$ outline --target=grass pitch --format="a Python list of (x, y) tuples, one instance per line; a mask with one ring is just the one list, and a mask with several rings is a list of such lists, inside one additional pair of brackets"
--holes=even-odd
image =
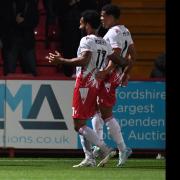
[(116, 167), (117, 159), (110, 160), (108, 164), (103, 168), (90, 168), (86, 167), (82, 168), (74, 168), (71, 166), (78, 163), (83, 159), (75, 158), (10, 158), (0, 158), (0, 180), (94, 180), (153, 180), (165, 180), (165, 160), (147, 159), (129, 159), (123, 167), (119, 168)]

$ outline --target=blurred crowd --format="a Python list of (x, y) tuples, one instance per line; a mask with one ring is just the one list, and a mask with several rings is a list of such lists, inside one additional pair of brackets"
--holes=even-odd
[[(33, 76), (37, 76), (38, 74), (36, 66), (36, 59), (35, 44), (36, 46), (35, 34), (34, 32), (39, 23), (40, 18), (39, 17), (39, 6), (42, 5), (45, 10), (46, 15), (45, 30), (45, 44), (47, 48), (48, 48), (52, 35), (52, 29), (56, 29), (57, 32), (60, 31), (60, 40), (59, 38), (60, 50), (66, 58), (71, 58), (76, 56), (76, 52), (78, 47), (81, 36), (81, 32), (79, 29), (79, 21), (81, 13), (82, 12), (87, 9), (92, 9), (100, 11), (101, 7), (106, 4), (111, 2), (111, 0), (92, 0), (87, 2), (86, 0), (7, 0), (0, 3), (0, 22), (1, 26), (0, 31), (0, 43), (1, 53), (3, 61), (3, 70), (4, 75), (12, 74), (16, 72), (17, 63), (19, 63), (23, 73), (29, 73), (33, 75)], [(74, 70), (71, 67), (65, 66), (62, 68), (66, 76), (72, 76)], [(68, 43), (70, 39), (71, 43)]]
[[(6, 75), (11, 74), (16, 72), (17, 63), (19, 63), (23, 73), (27, 73), (36, 76), (38, 75), (37, 68), (36, 46), (35, 33), (35, 29), (40, 22), (40, 14), (39, 7), (43, 5), (46, 15), (46, 19), (44, 28), (45, 34), (45, 41), (44, 41), (46, 48), (49, 48), (52, 39), (55, 36), (54, 31), (56, 31), (56, 36), (58, 36), (59, 48), (58, 50), (67, 58), (71, 58), (76, 56), (78, 46), (82, 35), (79, 29), (79, 21), (81, 14), (84, 10), (91, 9), (96, 10), (100, 12), (102, 7), (106, 4), (111, 3), (111, 0), (91, 0), (87, 2), (87, 0), (7, 0), (0, 3), (0, 44), (1, 54), (3, 62), (3, 74)], [(164, 54), (155, 60), (154, 68), (151, 72), (150, 77), (165, 77), (165, 61)], [(63, 65), (59, 70), (64, 72), (65, 76), (70, 76), (74, 73), (74, 69), (72, 67)], [(100, 32), (104, 35), (106, 30), (102, 28)]]

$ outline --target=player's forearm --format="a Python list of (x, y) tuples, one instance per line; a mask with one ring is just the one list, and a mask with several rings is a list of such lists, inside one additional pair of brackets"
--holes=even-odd
[(69, 59), (61, 57), (58, 57), (59, 63), (60, 64), (64, 64), (74, 66), (86, 66), (89, 62), (91, 58), (91, 52), (89, 51), (84, 51), (86, 52), (82, 52), (81, 55), (81, 56), (74, 58)]
[(127, 56), (126, 54), (126, 59), (128, 62), (128, 66), (125, 67), (123, 72), (126, 74), (129, 74), (131, 70), (132, 69), (134, 64), (136, 60), (136, 51), (134, 45), (135, 44), (131, 44), (128, 49)]
[(59, 59), (59, 64), (63, 64), (73, 66), (85, 66), (87, 64), (87, 60), (81, 57), (78, 57), (70, 59), (62, 58), (62, 57), (57, 59)]
[(129, 74), (131, 70), (133, 67), (134, 61), (133, 63), (132, 59), (127, 59), (128, 63), (128, 65), (124, 68), (123, 73), (128, 74)]
[(116, 66), (111, 60), (110, 60), (108, 64), (104, 70), (102, 70), (106, 72), (106, 74), (107, 74), (113, 70)]
[(127, 61), (127, 59), (121, 56), (120, 57), (120, 63), (118, 65), (122, 67), (126, 67), (125, 68), (129, 66), (131, 66), (129, 61)]
[(112, 54), (112, 55), (108, 57), (112, 60), (113, 63), (118, 65), (119, 66), (124, 68), (125, 67), (129, 65), (129, 63), (126, 59), (121, 56), (117, 56), (116, 54)]

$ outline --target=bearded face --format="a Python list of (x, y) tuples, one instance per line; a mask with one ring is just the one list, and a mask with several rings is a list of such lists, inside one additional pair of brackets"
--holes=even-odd
[(80, 24), (79, 28), (81, 31), (81, 37), (83, 37), (87, 35), (86, 28), (86, 22), (85, 24), (84, 20), (82, 16), (80, 20)]

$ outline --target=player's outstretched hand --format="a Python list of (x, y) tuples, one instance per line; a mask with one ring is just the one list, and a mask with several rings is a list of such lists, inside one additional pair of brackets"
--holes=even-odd
[(48, 59), (48, 62), (56, 65), (61, 64), (61, 58), (62, 58), (61, 54), (57, 51), (54, 52), (56, 53), (49, 53), (49, 55), (44, 58)]

